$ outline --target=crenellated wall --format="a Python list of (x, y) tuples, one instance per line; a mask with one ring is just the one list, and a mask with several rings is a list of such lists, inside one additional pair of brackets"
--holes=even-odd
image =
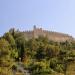
[(27, 39), (30, 39), (34, 37), (34, 38), (38, 38), (40, 36), (48, 37), (49, 40), (52, 40), (60, 42), (60, 41), (73, 40), (72, 36), (70, 36), (67, 34), (65, 34), (57, 32), (50, 31), (44, 30), (41, 28), (36, 28), (35, 25), (32, 31), (24, 31), (23, 33)]

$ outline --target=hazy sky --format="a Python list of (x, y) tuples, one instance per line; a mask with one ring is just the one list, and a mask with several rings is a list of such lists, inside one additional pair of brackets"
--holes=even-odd
[(48, 30), (60, 32), (67, 33), (75, 37), (75, 0), (0, 0), (0, 36), (4, 34), (3, 33), (9, 30), (10, 28), (15, 27), (16, 29), (20, 29), (21, 31), (28, 30), (33, 28), (33, 25), (36, 25), (37, 27), (41, 27), (45, 29), (49, 29)]

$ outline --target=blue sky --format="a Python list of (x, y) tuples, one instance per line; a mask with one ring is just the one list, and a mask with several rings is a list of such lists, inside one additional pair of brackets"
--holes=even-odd
[(11, 28), (13, 28), (13, 27), (22, 31), (27, 30), (29, 30), (33, 28), (33, 25), (36, 25), (37, 27), (41, 27), (47, 30), (47, 29), (51, 31), (55, 31), (65, 33), (67, 33), (75, 37), (75, 0), (0, 0), (0, 36), (2, 35)]

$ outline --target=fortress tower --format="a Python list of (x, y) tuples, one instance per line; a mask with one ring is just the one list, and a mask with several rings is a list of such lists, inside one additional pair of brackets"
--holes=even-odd
[(36, 25), (34, 25), (33, 27), (34, 31), (36, 29)]
[(43, 32), (42, 28), (37, 28), (34, 24), (33, 31), (34, 36), (33, 34), (34, 38), (38, 38), (39, 36), (43, 36)]

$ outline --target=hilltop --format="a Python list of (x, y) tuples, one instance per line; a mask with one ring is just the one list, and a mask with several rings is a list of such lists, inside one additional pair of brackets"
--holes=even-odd
[(28, 39), (37, 38), (41, 36), (44, 37), (46, 37), (50, 40), (58, 42), (62, 42), (69, 41), (73, 41), (75, 39), (73, 37), (67, 34), (62, 33), (58, 32), (51, 31), (47, 30), (43, 30), (42, 28), (38, 28), (35, 26), (34, 26), (32, 31), (27, 31), (19, 32), (24, 35), (24, 36), (28, 41)]

